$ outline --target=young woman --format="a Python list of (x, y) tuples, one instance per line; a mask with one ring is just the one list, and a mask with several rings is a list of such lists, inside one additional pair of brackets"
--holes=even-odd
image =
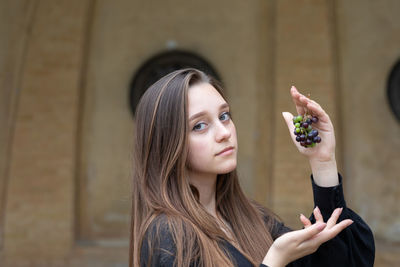
[[(235, 127), (231, 117), (230, 108), (218, 83), (197, 69), (184, 69), (170, 73), (151, 86), (142, 97), (136, 111), (136, 122), (130, 255), (130, 266), (268, 266), (272, 267), (291, 266), (374, 266), (374, 242), (372, 233), (367, 225), (360, 217), (347, 207), (343, 197), (342, 178), (337, 171), (335, 157), (335, 140), (333, 127), (329, 117), (317, 103), (302, 95), (292, 86), (291, 94), (299, 114), (304, 114), (305, 109), (320, 119), (313, 126), (318, 129), (323, 142), (312, 148), (301, 147), (294, 139), (295, 144), (301, 153), (308, 157), (312, 170), (311, 178), (314, 196), (315, 208), (309, 220), (303, 214), (299, 217), (304, 226), (302, 230), (293, 231), (280, 222), (272, 212), (245, 196), (240, 186), (236, 172), (238, 147)], [(294, 128), (291, 114), (285, 111), (284, 116), (292, 137)]]

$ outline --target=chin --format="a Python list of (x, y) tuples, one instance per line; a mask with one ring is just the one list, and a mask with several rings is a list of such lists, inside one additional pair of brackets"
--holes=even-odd
[(236, 161), (235, 163), (225, 167), (221, 169), (218, 173), (219, 174), (226, 174), (231, 172), (235, 170), (236, 168)]

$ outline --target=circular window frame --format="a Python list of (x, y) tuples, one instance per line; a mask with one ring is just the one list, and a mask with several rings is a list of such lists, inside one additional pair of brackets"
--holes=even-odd
[(398, 60), (394, 65), (391, 70), (388, 80), (387, 85), (387, 97), (389, 104), (391, 110), (395, 116), (398, 122), (400, 122), (400, 60)]
[(220, 76), (213, 66), (203, 57), (195, 53), (183, 50), (174, 50), (170, 51), (166, 51), (158, 54), (145, 61), (138, 69), (135, 73), (129, 87), (129, 107), (134, 118), (136, 107), (141, 97), (144, 93), (151, 85), (164, 76), (169, 73), (179, 69), (192, 67), (200, 70), (211, 76), (222, 83)]

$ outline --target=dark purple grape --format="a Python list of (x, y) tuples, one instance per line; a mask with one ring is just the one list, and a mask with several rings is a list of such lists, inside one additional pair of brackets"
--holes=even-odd
[(312, 137), (316, 137), (318, 135), (318, 131), (314, 129), (308, 134), (311, 134)]
[(303, 141), (305, 141), (306, 137), (304, 134), (301, 134), (300, 136), (300, 140)]
[(317, 123), (318, 121), (318, 117), (314, 116), (313, 115), (312, 120), (313, 123)]
[(302, 125), (303, 128), (308, 128), (309, 124), (307, 122), (303, 122)]
[(299, 135), (297, 136), (296, 137), (296, 141), (299, 142), (301, 141), (301, 139)]
[(322, 142), (321, 141), (321, 137), (319, 136), (317, 136), (313, 138), (313, 142), (318, 143)]
[(312, 121), (309, 117), (306, 121), (306, 123), (311, 124), (312, 124)]
[(311, 145), (312, 144), (312, 140), (308, 139), (305, 141), (306, 145)]
[(302, 141), (300, 142), (301, 146), (306, 146), (306, 141)]

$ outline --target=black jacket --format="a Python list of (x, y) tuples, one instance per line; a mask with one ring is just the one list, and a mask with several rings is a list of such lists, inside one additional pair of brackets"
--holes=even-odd
[[(339, 185), (332, 187), (320, 187), (314, 183), (312, 175), (311, 178), (315, 205), (319, 207), (326, 223), (335, 208), (343, 207), (343, 211), (338, 220), (339, 222), (345, 219), (351, 219), (355, 222), (345, 229), (334, 238), (321, 245), (318, 250), (314, 253), (299, 259), (286, 266), (293, 267), (310, 267), (315, 266), (322, 267), (337, 266), (346, 267), (368, 267), (373, 266), (374, 262), (375, 250), (373, 235), (367, 224), (353, 211), (347, 207), (344, 199), (341, 175), (339, 173)], [(141, 266), (152, 266), (156, 267), (173, 266), (175, 258), (174, 251), (174, 243), (171, 236), (167, 228), (163, 228), (161, 233), (155, 233), (151, 226), (146, 234), (145, 238), (141, 248)], [(222, 244), (236, 262), (236, 266), (241, 267), (249, 267), (253, 265), (231, 244), (226, 240)], [(275, 221), (271, 234), (274, 240), (283, 234), (292, 230), (287, 227), (281, 222)], [(146, 239), (155, 237), (155, 235), (161, 235), (162, 237), (158, 245), (149, 248), (147, 244)], [(149, 253), (153, 254), (151, 264), (148, 263)], [(313, 224), (316, 221), (312, 214), (310, 219)], [(266, 266), (260, 263), (260, 267), (266, 267)], [(196, 266), (196, 263), (190, 266)]]

